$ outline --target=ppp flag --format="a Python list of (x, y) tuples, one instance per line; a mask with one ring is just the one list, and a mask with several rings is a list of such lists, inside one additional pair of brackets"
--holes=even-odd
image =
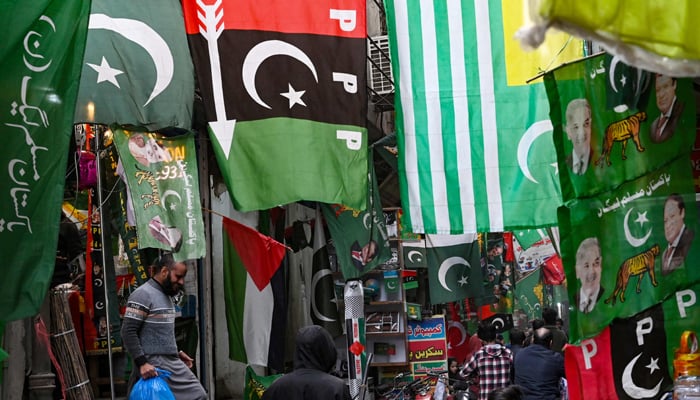
[(130, 195), (127, 200), (133, 207), (138, 237), (139, 248), (158, 248), (173, 252), (174, 258), (179, 261), (204, 257), (206, 250), (200, 200), (195, 146), (192, 132), (174, 137), (166, 137), (156, 133), (147, 132), (127, 131), (113, 124), (111, 128)]
[(675, 291), (700, 281), (700, 270), (689, 261), (700, 257), (700, 245), (695, 237), (700, 226), (697, 215), (696, 198), (688, 159), (681, 158), (658, 170), (601, 195), (577, 200), (558, 210), (561, 236), (561, 249), (569, 290), (569, 301), (572, 306), (569, 334), (573, 344), (582, 339), (596, 335), (616, 318), (630, 317), (662, 301)]
[(300, 200), (340, 203), (358, 209), (365, 209), (367, 176), (366, 83), (365, 0), (277, 1), (236, 0), (224, 1), (185, 0), (183, 4), (187, 34), (201, 88), (214, 151), (235, 208), (241, 211), (266, 209)]
[(6, 266), (0, 284), (0, 323), (29, 317), (37, 313), (49, 288), (55, 263), (66, 168), (73, 123), (72, 118), (88, 22), (89, 2), (69, 0), (41, 0), (34, 2), (1, 0), (0, 22), (4, 28), (0, 50), (1, 87), (0, 96), (0, 133), (3, 139), (3, 149), (0, 153), (0, 163), (3, 167), (0, 176), (0, 253)]
[(554, 142), (557, 152), (562, 194), (565, 201), (598, 194), (612, 189), (627, 181), (633, 180), (658, 169), (672, 160), (689, 153), (695, 141), (695, 104), (692, 80), (664, 77), (625, 65), (615, 57), (604, 54), (567, 65), (544, 75), (550, 106), (550, 115), (554, 130)]

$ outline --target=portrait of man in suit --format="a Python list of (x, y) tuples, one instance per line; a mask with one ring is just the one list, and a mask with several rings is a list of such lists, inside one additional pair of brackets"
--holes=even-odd
[(650, 133), (650, 138), (653, 143), (661, 143), (671, 138), (675, 131), (679, 119), (685, 105), (677, 99), (676, 94), (677, 83), (676, 78), (660, 74), (656, 74), (655, 84), (657, 105), (661, 113), (651, 124)]
[(591, 147), (592, 114), (590, 105), (587, 99), (583, 98), (579, 98), (570, 101), (567, 106), (566, 113), (566, 122), (565, 129), (568, 139), (572, 142), (573, 148), (572, 153), (567, 156), (566, 163), (575, 175), (583, 175), (586, 171), (590, 162), (592, 152)]
[(664, 233), (668, 244), (662, 255), (662, 275), (666, 275), (677, 269), (683, 264), (694, 237), (694, 232), (686, 227), (684, 222), (685, 214), (685, 204), (681, 195), (673, 193), (666, 199), (664, 207)]
[(590, 313), (603, 295), (604, 289), (600, 284), (602, 271), (602, 262), (601, 251), (598, 239), (595, 237), (590, 237), (583, 240), (578, 247), (576, 254), (576, 262), (575, 269), (577, 278), (580, 282), (581, 286), (575, 297), (576, 303), (580, 312), (585, 313)]

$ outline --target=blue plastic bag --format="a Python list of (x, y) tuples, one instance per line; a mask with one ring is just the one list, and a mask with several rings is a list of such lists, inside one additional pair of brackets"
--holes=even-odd
[(129, 396), (129, 400), (176, 400), (166, 381), (170, 376), (172, 372), (156, 368), (158, 375), (155, 377), (147, 379), (140, 378), (134, 385)]

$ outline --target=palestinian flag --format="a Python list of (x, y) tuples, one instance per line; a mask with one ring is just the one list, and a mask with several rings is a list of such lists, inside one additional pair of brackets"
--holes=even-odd
[(272, 326), (276, 317), (286, 314), (278, 309), (284, 306), (284, 270), (279, 268), (286, 252), (284, 245), (248, 227), (228, 218), (223, 218), (224, 255), (224, 280), (226, 313), (229, 336), (229, 358), (246, 364), (268, 366)]
[(235, 208), (242, 211), (265, 209), (300, 200), (308, 200), (344, 204), (355, 209), (365, 209), (367, 177), (367, 131), (365, 125), (367, 111), (366, 84), (366, 48), (365, 1), (320, 0), (311, 2), (302, 0), (269, 1), (233, 0), (223, 2), (184, 0), (183, 6), (189, 43), (202, 94), (214, 150)]

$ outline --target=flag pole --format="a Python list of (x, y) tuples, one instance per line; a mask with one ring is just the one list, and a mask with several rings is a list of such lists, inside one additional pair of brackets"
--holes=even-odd
[(98, 131), (95, 137), (96, 171), (97, 177), (97, 187), (98, 211), (100, 214), (100, 228), (102, 268), (105, 279), (103, 286), (105, 302), (106, 331), (107, 337), (110, 389), (111, 400), (115, 400), (115, 395), (111, 340), (112, 340), (110, 316), (110, 311), (108, 287), (106, 280), (106, 266), (107, 266), (105, 249), (108, 243), (105, 237), (104, 221), (105, 217), (103, 210), (104, 205), (103, 201), (102, 180), (101, 146), (103, 138), (104, 130), (98, 126), (96, 130)]

